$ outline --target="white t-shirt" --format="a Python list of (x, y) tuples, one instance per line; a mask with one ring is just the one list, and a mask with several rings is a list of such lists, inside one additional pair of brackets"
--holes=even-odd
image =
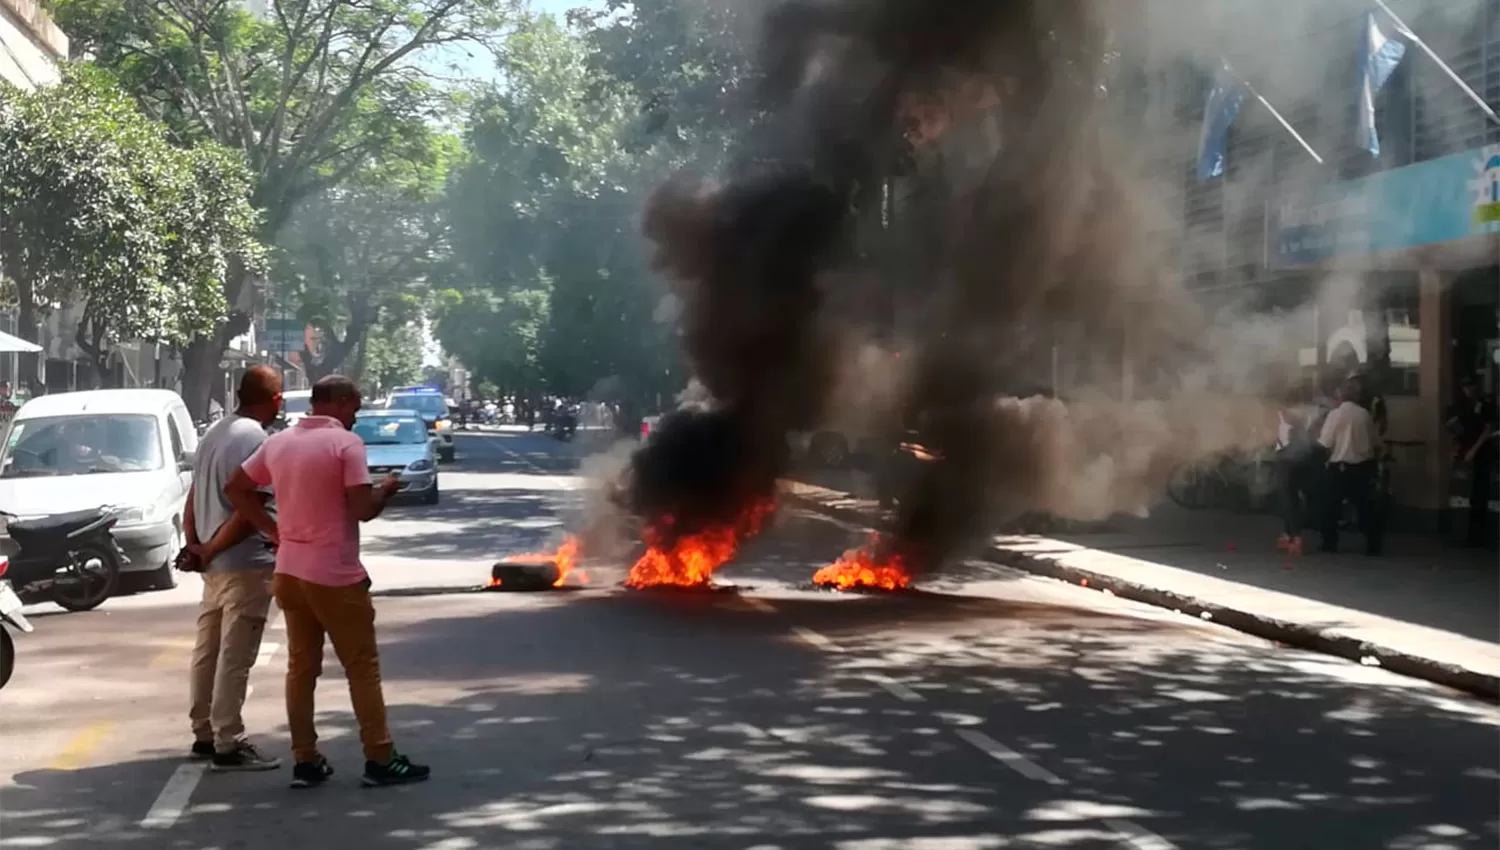
[(1378, 440), (1372, 416), (1365, 408), (1351, 401), (1345, 401), (1327, 415), (1318, 442), (1330, 451), (1329, 462), (1352, 464), (1373, 460)]

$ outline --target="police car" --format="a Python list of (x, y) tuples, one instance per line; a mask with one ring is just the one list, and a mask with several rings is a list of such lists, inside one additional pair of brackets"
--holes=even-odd
[(453, 424), (444, 394), (439, 388), (423, 386), (403, 388), (392, 390), (385, 407), (391, 410), (407, 410), (419, 414), (426, 423), (429, 435), (441, 461), (452, 462), (455, 456), (455, 448), (453, 440)]

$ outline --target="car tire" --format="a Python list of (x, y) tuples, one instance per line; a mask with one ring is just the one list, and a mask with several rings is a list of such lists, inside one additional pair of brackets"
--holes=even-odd
[(10, 680), (14, 671), (15, 661), (15, 646), (7, 628), (0, 626), (0, 688), (4, 687)]
[(440, 501), (440, 494), (439, 485), (435, 479), (432, 487), (423, 495), (422, 502), (425, 505), (437, 505)]

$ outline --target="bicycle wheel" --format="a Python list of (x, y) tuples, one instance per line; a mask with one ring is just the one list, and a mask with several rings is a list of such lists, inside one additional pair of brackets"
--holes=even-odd
[(1167, 485), (1167, 492), (1170, 499), (1182, 508), (1189, 510), (1200, 510), (1205, 508), (1209, 496), (1206, 477), (1198, 466), (1184, 463), (1171, 473)]

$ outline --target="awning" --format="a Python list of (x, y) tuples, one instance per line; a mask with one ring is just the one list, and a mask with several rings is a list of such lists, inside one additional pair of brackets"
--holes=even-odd
[(42, 351), (42, 347), (8, 333), (0, 332), (0, 353), (9, 353), (13, 352), (24, 353), (36, 353)]

